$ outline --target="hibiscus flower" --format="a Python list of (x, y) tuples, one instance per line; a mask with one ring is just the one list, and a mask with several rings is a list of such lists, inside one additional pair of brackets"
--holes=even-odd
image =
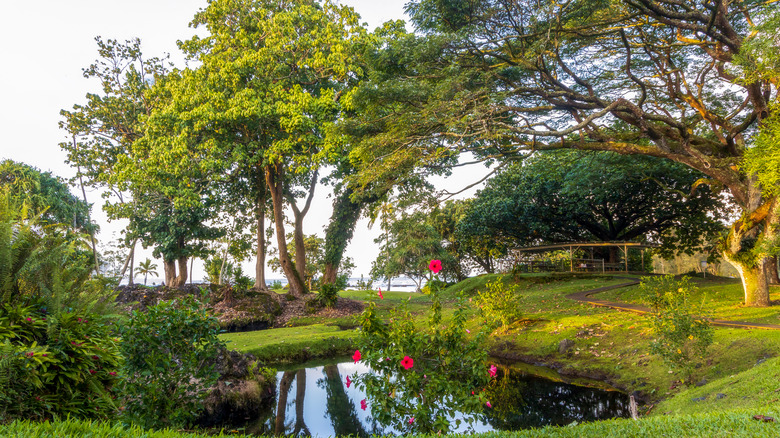
[(412, 358), (408, 356), (404, 356), (404, 357), (401, 362), (401, 365), (407, 370), (413, 367), (414, 362)]

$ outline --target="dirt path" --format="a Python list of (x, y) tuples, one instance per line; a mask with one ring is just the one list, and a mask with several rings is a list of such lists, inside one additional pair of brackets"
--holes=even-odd
[[(631, 277), (614, 277), (620, 279), (629, 280), (628, 282), (584, 291), (573, 293), (565, 296), (566, 298), (600, 307), (604, 307), (622, 311), (631, 312), (641, 314), (652, 314), (651, 309), (645, 306), (630, 303), (610, 301), (593, 298), (592, 296), (598, 293), (639, 284), (641, 280)], [(780, 330), (780, 325), (764, 323), (757, 323), (741, 321), (710, 320), (711, 325), (735, 328), (757, 329)]]

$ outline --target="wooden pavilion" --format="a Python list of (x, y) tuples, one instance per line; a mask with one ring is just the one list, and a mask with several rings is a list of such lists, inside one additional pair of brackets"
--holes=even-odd
[[(541, 253), (553, 251), (569, 251), (569, 272), (582, 271), (596, 272), (617, 271), (629, 272), (628, 251), (633, 248), (641, 250), (641, 261), (642, 271), (644, 271), (644, 255), (646, 249), (659, 247), (659, 245), (636, 242), (573, 242), (567, 243), (553, 244), (519, 248), (512, 251), (517, 255), (525, 253)], [(602, 259), (595, 259), (593, 253), (595, 248), (616, 248), (623, 253), (623, 263), (609, 263)], [(527, 263), (530, 271), (560, 270), (559, 266), (549, 262), (537, 261), (521, 261), (521, 257), (516, 257), (516, 263)], [(589, 259), (582, 258), (574, 259), (574, 252), (581, 249), (589, 250), (590, 255)]]

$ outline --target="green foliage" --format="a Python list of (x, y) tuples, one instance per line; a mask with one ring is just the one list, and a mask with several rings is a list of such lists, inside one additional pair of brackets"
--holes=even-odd
[[(429, 331), (424, 331), (416, 324), (407, 306), (408, 300), (391, 310), (389, 324), (385, 325), (378, 317), (376, 303), (371, 301), (361, 317), (361, 330), (358, 344), (362, 359), (373, 371), (354, 378), (356, 384), (365, 390), (372, 415), (382, 424), (391, 426), (405, 433), (447, 433), (452, 425), (449, 419), (456, 410), (465, 414), (463, 421), (471, 425), (488, 401), (482, 391), (490, 381), (487, 367), (486, 330), (469, 337), (465, 329), (467, 305), (461, 297), (452, 318), (445, 323), (442, 319), (442, 310), (437, 291), (431, 293), (432, 304), (429, 315)], [(456, 428), (462, 420), (456, 420)], [(414, 363), (409, 366), (410, 358)]]
[(519, 307), (519, 303), (514, 293), (514, 289), (506, 285), (503, 281), (497, 280), (486, 284), (484, 288), (479, 291), (476, 298), (476, 303), (480, 310), (481, 314), (486, 320), (490, 327), (498, 327), (507, 328), (523, 317)]
[(50, 224), (65, 224), (82, 232), (97, 231), (97, 226), (89, 220), (89, 205), (71, 194), (67, 185), (64, 181), (48, 172), (42, 172), (34, 167), (9, 160), (0, 161), (0, 188), (8, 193), (11, 202), (34, 215), (39, 217), (41, 223)]
[(333, 307), (336, 303), (338, 299), (338, 292), (342, 289), (339, 284), (323, 284), (318, 291), (317, 300), (319, 304), (325, 307)]
[(216, 356), (221, 343), (218, 339), (219, 325), (216, 318), (209, 315), (203, 305), (190, 296), (178, 300), (163, 302), (142, 312), (134, 311), (129, 322), (121, 327), (122, 340), (122, 353), (125, 358), (123, 377), (124, 416), (132, 422), (147, 427), (183, 427), (190, 424), (197, 417), (202, 406), (201, 402), (218, 377), (212, 361)]
[[(512, 245), (521, 246), (542, 242), (551, 243), (566, 241), (657, 241), (662, 244), (661, 255), (684, 251), (688, 252), (711, 244), (723, 231), (721, 220), (727, 211), (725, 201), (706, 186), (692, 187), (703, 175), (683, 165), (667, 160), (650, 157), (622, 156), (612, 152), (589, 153), (577, 151), (558, 151), (536, 154), (519, 164), (511, 165), (489, 180), (470, 205), (460, 226), (471, 233), (508, 242)], [(610, 259), (610, 254), (600, 254), (600, 258)]]
[(100, 315), (78, 311), (68, 311), (49, 307), (47, 302), (39, 298), (17, 303), (4, 303), (0, 308), (0, 394), (0, 423), (15, 419), (34, 419), (39, 420), (70, 416), (77, 418), (110, 418), (116, 414), (117, 408), (113, 401), (116, 392), (114, 388), (118, 380), (117, 373), (121, 358), (108, 321)]
[(701, 365), (700, 361), (713, 340), (713, 330), (709, 323), (703, 316), (703, 306), (693, 310), (689, 296), (697, 290), (685, 276), (682, 280), (677, 280), (671, 275), (661, 277), (643, 277), (640, 287), (645, 297), (655, 311), (655, 315), (653, 319), (653, 330), (656, 338), (651, 342), (651, 352), (661, 357), (667, 365), (682, 372), (687, 383), (691, 385), (695, 368)]

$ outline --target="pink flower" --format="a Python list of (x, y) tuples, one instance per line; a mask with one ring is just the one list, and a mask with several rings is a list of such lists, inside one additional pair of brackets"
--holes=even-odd
[(465, 329), (466, 333), (470, 334), (471, 333), (469, 329)]
[(495, 365), (491, 365), (489, 369), (489, 373), (490, 377), (496, 377), (497, 371), (497, 369)]
[(384, 299), (384, 297), (382, 293), (381, 288), (379, 288), (378, 291), (378, 296), (382, 299)]
[(113, 371), (108, 373), (110, 376), (116, 376), (117, 374), (118, 373)]
[(31, 322), (33, 321), (32, 318), (29, 317), (27, 318), (26, 319), (27, 322)]
[(439, 260), (431, 260), (429, 264), (429, 268), (434, 274), (438, 274), (439, 270), (440, 272), (442, 268), (441, 261)]
[(347, 388), (349, 388), (352, 382), (349, 376), (347, 376), (346, 379), (346, 384)]
[(352, 357), (355, 363), (356, 363), (361, 360), (361, 354), (359, 350), (356, 350)]
[(35, 353), (31, 351), (32, 352), (27, 353), (27, 356), (32, 357), (33, 357)]
[(489, 408), (492, 408), (492, 406), (490, 402), (488, 402), (490, 401), (486, 402), (486, 406)]
[(412, 358), (408, 356), (404, 356), (404, 357), (401, 362), (402, 367), (403, 367), (407, 370), (413, 367), (414, 362)]
[(412, 417), (408, 420), (408, 424), (410, 425), (414, 423), (415, 419), (416, 418)]
[(360, 401), (361, 407), (362, 410), (366, 410), (367, 406), (366, 398)]

